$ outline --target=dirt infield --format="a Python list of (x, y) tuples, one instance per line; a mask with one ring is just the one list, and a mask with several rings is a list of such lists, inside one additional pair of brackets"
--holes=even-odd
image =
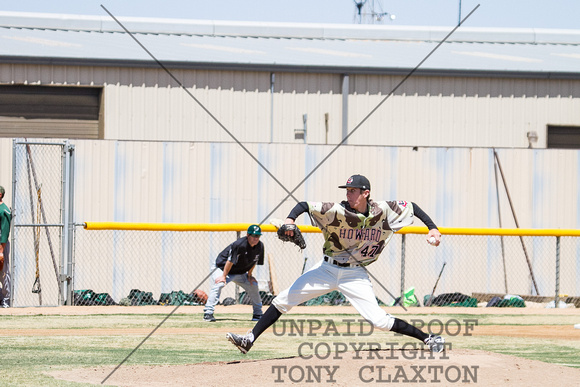
[[(59, 380), (89, 383), (99, 385), (110, 375), (104, 384), (123, 386), (155, 386), (178, 385), (194, 386), (255, 385), (273, 386), (290, 385), (360, 386), (374, 384), (434, 385), (447, 386), (459, 383), (487, 386), (523, 386), (551, 384), (557, 381), (557, 385), (576, 385), (580, 377), (580, 369), (479, 350), (465, 349), (452, 349), (443, 354), (432, 355), (420, 345), (416, 348), (395, 348), (370, 351), (348, 351), (325, 358), (301, 356), (263, 360), (247, 360), (181, 365), (143, 366), (123, 365), (113, 373), (114, 367), (99, 367), (50, 372), (47, 374)], [(407, 315), (420, 315), (444, 318), (445, 314), (486, 315), (502, 314), (531, 316), (527, 320), (530, 325), (497, 325), (491, 324), (473, 327), (473, 336), (496, 336), (580, 340), (580, 329), (574, 329), (573, 325), (542, 325), (544, 316), (560, 316), (580, 322), (580, 309), (496, 308), (413, 308), (406, 312), (399, 308), (386, 308), (388, 312), (403, 318)], [(167, 315), (176, 308), (165, 306), (127, 307), (94, 307), (14, 308), (0, 310), (0, 315), (87, 315), (152, 314)], [(71, 329), (4, 329), (2, 336), (72, 336), (77, 335), (96, 336), (133, 335), (146, 336), (151, 330), (144, 328), (130, 328), (117, 332), (105, 328)], [(159, 327), (157, 334), (185, 335), (202, 332), (221, 333), (231, 329), (208, 325), (196, 328), (179, 328)], [(291, 314), (357, 314), (353, 307), (296, 307)], [(248, 313), (248, 306), (236, 305), (216, 308), (216, 315), (232, 313)], [(192, 319), (201, 319), (202, 307), (180, 307), (175, 314), (192, 314)]]
[[(580, 370), (511, 356), (473, 350), (449, 350), (446, 355), (433, 355), (422, 350), (373, 351), (344, 353), (339, 360), (332, 356), (324, 360), (306, 359), (299, 357), (258, 361), (245, 361), (225, 363), (205, 363), (192, 365), (139, 367), (125, 366), (118, 369), (104, 384), (124, 386), (164, 386), (171, 385), (194, 386), (264, 386), (297, 385), (354, 386), (375, 384), (432, 385), (446, 386), (463, 383), (485, 386), (519, 386), (548, 385), (554, 381), (563, 386), (576, 385), (580, 377)], [(51, 372), (51, 376), (63, 380), (99, 384), (112, 372), (114, 368), (94, 368), (78, 370)]]

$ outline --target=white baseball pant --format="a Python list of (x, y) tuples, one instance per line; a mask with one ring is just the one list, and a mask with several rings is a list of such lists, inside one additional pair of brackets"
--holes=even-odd
[(362, 267), (339, 267), (321, 260), (319, 263), (301, 276), (288, 288), (283, 291), (273, 300), (272, 304), (282, 313), (286, 313), (293, 307), (314, 298), (338, 289), (357, 310), (365, 320), (369, 321), (375, 327), (382, 330), (391, 330), (394, 323), (394, 317), (383, 310), (379, 306), (366, 270)]

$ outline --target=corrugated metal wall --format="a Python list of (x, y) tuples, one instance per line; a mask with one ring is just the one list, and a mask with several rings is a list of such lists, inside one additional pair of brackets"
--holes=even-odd
[[(201, 71), (175, 71), (174, 74), (189, 91), (187, 92), (177, 85), (161, 70), (125, 69), (120, 71), (121, 80), (107, 75), (108, 83), (104, 90), (105, 132), (106, 139), (186, 141), (234, 141), (234, 138), (243, 141), (269, 141), (270, 131), (269, 73)], [(204, 108), (214, 116), (214, 121)], [(232, 136), (228, 135), (224, 128), (231, 132)], [(191, 96), (196, 97), (198, 104)]]
[[(499, 227), (499, 219), (493, 150), (478, 148), (427, 148), (344, 146), (337, 149), (329, 145), (245, 144), (246, 148), (268, 172), (236, 143), (165, 143), (77, 141), (77, 179), (84, 175), (85, 183), (77, 182), (77, 197), (76, 220), (112, 220), (152, 222), (267, 222), (271, 217), (284, 218), (297, 200), (339, 201), (344, 199), (344, 190), (336, 188), (351, 174), (361, 173), (371, 178), (372, 197), (378, 199), (402, 199), (416, 202), (441, 226), (478, 227)], [(578, 228), (580, 224), (580, 150), (554, 150), (501, 149), (498, 154), (520, 226), (526, 228)], [(408, 262), (408, 283), (424, 293), (424, 271), (437, 273), (442, 261), (449, 261), (449, 281), (443, 281), (440, 291), (501, 291), (501, 264), (498, 239), (448, 237), (444, 249), (438, 249), (435, 255), (418, 261), (416, 257), (424, 255), (408, 253), (415, 258)], [(531, 261), (534, 266), (542, 294), (551, 294), (555, 267), (555, 238), (539, 238), (527, 242)], [(524, 280), (517, 288), (512, 278), (527, 278), (525, 258), (516, 243), (507, 257), (511, 292), (531, 293)], [(578, 273), (577, 240), (562, 249), (562, 266), (566, 273)], [(500, 178), (499, 200), (503, 227), (515, 227), (514, 219)], [(375, 271), (381, 267), (394, 268), (387, 263), (396, 261), (400, 248), (394, 244)], [(83, 169), (98, 159), (103, 165), (98, 177)], [(564, 275), (561, 285), (568, 292), (578, 291), (574, 281)], [(103, 186), (97, 182), (105, 177), (110, 183)], [(207, 244), (217, 249), (216, 242), (208, 239)], [(103, 148), (97, 153), (90, 153), (96, 149), (94, 143)], [(304, 215), (299, 223), (310, 223)], [(488, 243), (488, 251), (477, 248)], [(316, 245), (311, 256), (317, 257)], [(94, 202), (106, 201), (97, 207)], [(212, 260), (215, 254), (209, 254), (208, 260)]]
[[(372, 183), (372, 197), (378, 200), (399, 199), (417, 202), (440, 227), (499, 227), (499, 221), (493, 150), (480, 148), (432, 148), (343, 146), (336, 150), (330, 145), (278, 144), (245, 144), (245, 149), (234, 143), (203, 143), (91, 140), (74, 140), (75, 152), (75, 222), (96, 221), (203, 223), (266, 222), (273, 217), (284, 218), (298, 200), (339, 201), (344, 199), (345, 191), (336, 187), (354, 173), (364, 173)], [(559, 150), (499, 149), (498, 154), (521, 228), (580, 228), (580, 150)], [(420, 236), (408, 248), (407, 286), (415, 286), (425, 294), (425, 272), (437, 274), (443, 260), (449, 263), (448, 280), (442, 282), (440, 291), (502, 291), (501, 258), (497, 237), (446, 237), (444, 246), (426, 255), (418, 250), (424, 243)], [(555, 270), (555, 238), (527, 238), (529, 258), (537, 271), (536, 275), (542, 294), (552, 295)], [(562, 248), (562, 289), (569, 293), (578, 291), (577, 274), (580, 270), (577, 238), (569, 238)], [(508, 264), (511, 292), (529, 293), (525, 260), (517, 241), (512, 238)], [(113, 259), (127, 249), (131, 257), (139, 257), (160, 249), (159, 242), (146, 237), (133, 247), (104, 243), (115, 252), (107, 259)], [(395, 270), (388, 282), (396, 289), (400, 243), (393, 243), (373, 270)], [(226, 242), (207, 239), (190, 248), (196, 259), (208, 265)], [(11, 139), (0, 139), (0, 184), (10, 187)], [(79, 265), (104, 254), (103, 240), (85, 239)], [(516, 227), (503, 185), (500, 178), (499, 200), (503, 228)], [(319, 246), (309, 246), (310, 257), (318, 259)], [(307, 217), (303, 216), (297, 223), (309, 224)], [(13, 215), (21, 217), (21, 210), (14, 208)], [(143, 246), (153, 242), (154, 250)], [(163, 249), (178, 247), (164, 244)], [(122, 270), (117, 266), (105, 270)], [(517, 286), (512, 278), (520, 279)], [(122, 260), (114, 265), (125, 265)]]
[[(276, 73), (273, 99), (270, 89), (271, 74), (266, 72), (172, 70), (175, 77), (181, 81), (187, 92), (181, 88), (161, 69), (0, 64), (0, 83), (11, 84), (72, 85), (104, 85), (104, 139), (174, 141), (221, 141), (301, 143), (293, 137), (295, 130), (304, 128), (303, 116), (307, 114), (307, 142), (314, 144), (338, 144), (342, 139), (342, 117), (341, 74), (326, 74)], [(410, 78), (387, 99), (377, 110), (348, 140), (349, 144), (400, 146), (491, 147), (509, 147), (528, 148), (527, 132), (536, 131), (539, 137), (536, 147), (546, 147), (546, 125), (580, 125), (580, 80), (479, 78), (414, 76)], [(348, 129), (352, 130), (387, 96), (404, 77), (400, 76), (350, 75)], [(325, 124), (325, 112), (329, 116), (327, 138)], [(192, 97), (196, 98), (205, 110)]]
[[(274, 91), (274, 142), (295, 142), (295, 130), (304, 128), (303, 115), (307, 115), (306, 130), (307, 128), (306, 139), (308, 143), (321, 144), (338, 144), (342, 139), (342, 111), (341, 76), (336, 74), (312, 74), (307, 76), (303, 74), (277, 73)], [(326, 112), (329, 116), (328, 129), (328, 138), (326, 133), (325, 118)]]
[[(79, 139), (71, 141), (75, 146), (75, 193), (76, 221), (187, 222), (257, 222), (273, 216), (283, 218), (298, 200), (344, 200), (344, 190), (336, 188), (352, 174), (361, 173), (369, 177), (372, 184), (372, 197), (378, 199), (401, 199), (416, 202), (429, 213), (440, 226), (465, 227), (499, 227), (493, 150), (481, 148), (431, 148), (346, 146), (290, 144), (244, 144), (244, 148), (234, 143), (147, 142)], [(580, 228), (580, 150), (498, 149), (498, 154), (519, 223), (522, 228)], [(0, 183), (8, 189), (11, 185), (12, 139), (0, 139)], [(503, 228), (511, 228), (515, 225), (501, 177), (499, 177), (499, 197)]]
[[(546, 130), (547, 124), (580, 125), (580, 82), (567, 80), (437, 77), (409, 77), (349, 140), (350, 144), (368, 144), (371, 137), (377, 144), (409, 146), (524, 147), (528, 147), (527, 131), (536, 131), (539, 138), (534, 147), (546, 148)], [(356, 75), (351, 78), (351, 90), (349, 120), (349, 128), (354, 128), (378, 103), (384, 99), (403, 77), (396, 77)]]

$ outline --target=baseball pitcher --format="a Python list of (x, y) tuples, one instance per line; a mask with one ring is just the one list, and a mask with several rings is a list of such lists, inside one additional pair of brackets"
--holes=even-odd
[(354, 175), (347, 180), (346, 184), (338, 187), (346, 189), (346, 200), (339, 203), (323, 202), (299, 202), (290, 213), (281, 229), (286, 235), (291, 236), (298, 230), (294, 224), (296, 218), (307, 211), (322, 230), (325, 241), (323, 248), (323, 259), (316, 265), (297, 279), (289, 288), (281, 292), (274, 300), (262, 318), (249, 333), (243, 336), (229, 333), (225, 336), (243, 353), (247, 353), (261, 333), (278, 320), (282, 314), (289, 312), (292, 307), (334, 290), (339, 290), (366, 320), (379, 329), (392, 331), (419, 339), (434, 352), (443, 352), (445, 340), (439, 336), (426, 334), (412, 325), (385, 312), (378, 304), (367, 272), (365, 267), (378, 259), (379, 255), (392, 238), (394, 232), (405, 226), (412, 224), (415, 217), (419, 218), (429, 229), (427, 241), (437, 247), (441, 240), (441, 234), (429, 216), (414, 203), (406, 201), (375, 201), (370, 198), (370, 181), (362, 175)]

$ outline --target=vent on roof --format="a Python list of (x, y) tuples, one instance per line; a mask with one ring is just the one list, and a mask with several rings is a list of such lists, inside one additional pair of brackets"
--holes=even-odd
[(100, 138), (99, 131), (99, 120), (101, 93), (101, 88), (22, 85), (0, 85), (0, 137), (28, 137), (87, 138)]
[(547, 132), (547, 148), (579, 149), (580, 149), (580, 126), (568, 126), (548, 125)]
[(40, 118), (90, 120), (98, 120), (100, 105), (101, 88), (47, 86), (3, 85), (0, 88), (0, 116), (19, 117), (30, 119)]

